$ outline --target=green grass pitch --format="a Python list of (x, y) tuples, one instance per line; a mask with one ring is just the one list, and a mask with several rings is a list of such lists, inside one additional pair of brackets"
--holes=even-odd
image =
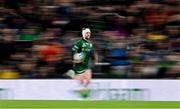
[(106, 100), (0, 100), (0, 109), (7, 108), (5, 109), (14, 108), (34, 108), (38, 109), (39, 108), (83, 108), (81, 109), (90, 108), (88, 109), (97, 108), (95, 109), (102, 108), (124, 108), (129, 109), (133, 108), (144, 109), (153, 109), (161, 108), (159, 109), (173, 108), (180, 109), (180, 102), (162, 101), (130, 101)]

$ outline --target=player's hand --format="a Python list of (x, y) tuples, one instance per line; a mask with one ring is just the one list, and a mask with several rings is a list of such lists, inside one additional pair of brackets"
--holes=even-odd
[(74, 60), (71, 62), (76, 63), (82, 63), (82, 60)]

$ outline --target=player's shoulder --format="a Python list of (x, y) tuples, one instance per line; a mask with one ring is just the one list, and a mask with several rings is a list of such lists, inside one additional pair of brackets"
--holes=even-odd
[(82, 39), (80, 38), (79, 38), (75, 40), (75, 44), (79, 44), (82, 43)]
[(83, 38), (79, 38), (79, 41), (82, 42), (85, 40)]

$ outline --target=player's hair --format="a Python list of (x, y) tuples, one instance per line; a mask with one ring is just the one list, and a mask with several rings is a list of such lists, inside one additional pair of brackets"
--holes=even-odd
[(89, 27), (86, 27), (82, 28), (82, 31), (87, 29), (91, 29)]
[(91, 32), (90, 29), (91, 28), (82, 28), (82, 33), (85, 32)]

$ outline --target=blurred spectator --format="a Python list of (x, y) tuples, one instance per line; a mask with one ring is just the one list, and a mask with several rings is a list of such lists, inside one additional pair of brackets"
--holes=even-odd
[(15, 79), (20, 78), (20, 73), (19, 71), (18, 73), (12, 65), (3, 65), (5, 66), (1, 66), (0, 69), (0, 79)]

